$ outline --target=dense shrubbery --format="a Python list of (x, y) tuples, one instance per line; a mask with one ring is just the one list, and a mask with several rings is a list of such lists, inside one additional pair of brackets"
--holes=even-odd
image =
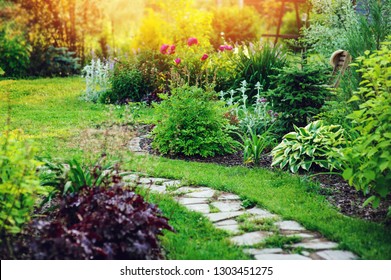
[(205, 91), (200, 88), (184, 86), (184, 87), (173, 89), (170, 96), (164, 95), (162, 104), (156, 105), (156, 110), (159, 120), (153, 131), (154, 138), (153, 142), (153, 146), (163, 154), (168, 154), (199, 155), (205, 157), (220, 154), (233, 153), (236, 142), (229, 136), (228, 126), (229, 122), (224, 116), (226, 112), (223, 102), (217, 100), (217, 95), (211, 91)]
[(34, 159), (36, 149), (32, 146), (30, 142), (25, 139), (21, 131), (7, 131), (5, 132), (0, 132), (0, 229), (1, 243), (5, 242), (6, 234), (14, 234), (20, 232), (24, 224), (30, 220), (34, 204), (38, 193), (42, 192), (36, 170), (40, 163)]
[(133, 63), (129, 62), (122, 62), (116, 64), (114, 72), (111, 79), (112, 88), (110, 91), (106, 91), (100, 98), (102, 102), (109, 103), (127, 103), (131, 101), (141, 101), (142, 97), (143, 97), (141, 92), (142, 84), (142, 73), (136, 68), (135, 68)]
[(64, 197), (60, 208), (54, 220), (36, 220), (29, 226), (29, 231), (32, 236), (28, 241), (30, 248), (25, 248), (27, 255), (33, 259), (118, 259), (159, 259), (163, 257), (157, 237), (165, 229), (172, 230), (156, 206), (145, 202), (142, 197), (123, 187), (121, 183), (115, 181), (113, 186), (108, 188), (102, 187), (85, 188), (78, 193)]
[(329, 79), (326, 70), (319, 65), (304, 64), (285, 67), (278, 70), (278, 74), (274, 79), (275, 89), (268, 92), (268, 96), (274, 110), (280, 113), (275, 129), (280, 135), (288, 132), (292, 130), (294, 125), (300, 127), (304, 126), (316, 115), (320, 112), (320, 109), (330, 95), (330, 91), (326, 87)]
[(346, 165), (342, 176), (352, 185), (366, 194), (372, 192), (376, 195), (371, 197), (370, 201), (374, 201), (375, 206), (379, 205), (380, 197), (385, 198), (391, 191), (391, 120), (391, 82), (390, 78), (391, 66), (391, 37), (383, 46), (381, 50), (372, 53), (366, 52), (365, 56), (357, 59), (357, 65), (363, 77), (359, 90), (352, 97), (351, 102), (360, 102), (359, 109), (350, 114), (348, 117), (354, 125), (354, 129), (359, 135), (352, 144), (343, 151), (344, 159)]

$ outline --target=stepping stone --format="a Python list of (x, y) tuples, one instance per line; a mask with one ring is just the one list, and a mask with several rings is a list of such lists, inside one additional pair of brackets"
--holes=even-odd
[(220, 195), (218, 199), (219, 201), (222, 200), (240, 200), (240, 197), (237, 195), (229, 193), (225, 193), (221, 195)]
[(295, 236), (303, 238), (301, 239), (306, 239), (315, 238), (315, 235), (306, 233), (298, 233), (294, 234), (290, 234), (286, 235), (289, 237), (293, 237)]
[(214, 196), (215, 192), (214, 190), (210, 189), (209, 190), (197, 191), (189, 193), (188, 192), (185, 196), (187, 197), (200, 198), (212, 198)]
[(322, 251), (316, 252), (317, 255), (323, 259), (328, 260), (354, 260), (358, 258), (356, 255), (351, 252), (347, 251), (337, 250), (324, 250), (326, 251)]
[(161, 193), (166, 193), (166, 188), (165, 186), (155, 185), (150, 185), (152, 186), (147, 186), (147, 190), (148, 189), (154, 192)]
[(216, 222), (230, 219), (234, 218), (243, 214), (245, 212), (241, 211), (237, 211), (235, 212), (229, 212), (211, 213), (206, 215), (206, 217), (210, 219), (212, 222)]
[(186, 194), (192, 192), (199, 191), (198, 188), (192, 187), (181, 187), (171, 193), (176, 194)]
[(223, 201), (225, 202), (219, 201), (218, 201), (211, 203), (211, 204), (222, 212), (229, 212), (242, 210), (243, 208), (240, 201)]
[(281, 222), (276, 222), (275, 225), (276, 225), (281, 229), (279, 230), (292, 231), (302, 231), (307, 230), (298, 223), (294, 221), (279, 221)]
[(129, 174), (131, 175), (127, 175), (123, 177), (122, 178), (124, 182), (133, 182), (138, 181), (139, 176), (135, 174)]
[(214, 225), (219, 226), (235, 225), (238, 225), (238, 222), (236, 220), (232, 219), (228, 220), (226, 220), (214, 223)]
[(216, 228), (220, 229), (225, 230), (233, 234), (237, 234), (241, 232), (239, 228), (239, 225), (216, 225)]
[(211, 213), (210, 212), (210, 208), (208, 204), (192, 204), (188, 205), (185, 205), (186, 208), (192, 211), (199, 212), (205, 214)]
[(256, 231), (258, 232), (254, 232), (246, 233), (242, 235), (231, 238), (231, 240), (233, 243), (237, 245), (242, 246), (254, 245), (263, 241), (269, 236), (273, 233), (268, 232)]
[(336, 248), (338, 245), (337, 243), (329, 241), (323, 241), (319, 239), (316, 239), (306, 242), (299, 243), (292, 245), (289, 246), (294, 248), (301, 247), (305, 249), (319, 250), (332, 249)]
[(272, 248), (260, 249), (256, 249), (250, 248), (252, 249), (245, 249), (244, 252), (249, 254), (252, 255), (269, 254), (276, 254), (283, 253), (283, 250), (280, 248)]
[(256, 260), (310, 260), (312, 259), (298, 254), (260, 254), (254, 256)]
[(262, 219), (265, 218), (277, 218), (278, 216), (274, 214), (270, 213), (270, 212), (257, 207), (253, 207), (255, 208), (247, 209), (246, 212), (258, 216), (256, 217)]
[(147, 178), (139, 178), (139, 183), (142, 184), (157, 184), (155, 183), (160, 184), (158, 183), (164, 184), (162, 183), (169, 180), (161, 178), (155, 178), (149, 177)]
[(163, 185), (167, 187), (179, 187), (181, 183), (181, 181), (177, 180), (171, 180), (167, 181), (167, 179), (164, 183), (163, 181)]
[(177, 200), (180, 204), (184, 205), (199, 204), (204, 204), (208, 202), (208, 198), (192, 198), (181, 197), (177, 198)]

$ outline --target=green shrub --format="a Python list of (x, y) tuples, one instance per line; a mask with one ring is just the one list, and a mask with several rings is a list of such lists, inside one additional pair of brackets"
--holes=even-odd
[(7, 131), (3, 133), (0, 132), (0, 234), (2, 242), (5, 234), (8, 233), (14, 234), (20, 232), (23, 225), (30, 220), (30, 219), (37, 194), (42, 190), (36, 171), (40, 163), (34, 159), (36, 149), (24, 137), (21, 131)]
[(238, 43), (250, 42), (258, 39), (259, 31), (261, 25), (260, 20), (260, 16), (256, 10), (253, 7), (247, 6), (241, 9), (236, 6), (232, 6), (230, 7), (224, 7), (216, 9), (213, 14), (212, 26), (213, 28), (213, 33), (211, 37), (211, 44), (217, 49), (221, 45), (225, 44), (225, 42)]
[(363, 79), (360, 84), (360, 88), (352, 97), (351, 102), (361, 102), (359, 109), (348, 116), (354, 125), (354, 129), (359, 135), (352, 145), (343, 150), (345, 164), (344, 168), (343, 177), (352, 185), (357, 189), (363, 191), (365, 195), (370, 193), (375, 194), (366, 202), (372, 202), (375, 207), (379, 204), (381, 198), (386, 197), (391, 191), (391, 82), (390, 78), (391, 68), (391, 39), (390, 36), (381, 49), (372, 53), (366, 51), (365, 56), (358, 58), (356, 66), (358, 66)]
[(111, 79), (112, 86), (112, 90), (105, 93), (101, 95), (101, 101), (108, 103), (126, 103), (132, 101), (141, 101), (142, 97), (141, 91), (142, 85), (142, 75), (140, 71), (135, 67), (133, 63), (123, 62), (121, 63), (117, 63), (115, 67), (114, 73)]
[(295, 173), (300, 169), (308, 170), (315, 165), (330, 170), (335, 168), (340, 169), (341, 163), (338, 157), (330, 156), (333, 154), (345, 145), (344, 131), (340, 126), (334, 125), (324, 125), (322, 121), (316, 121), (309, 124), (305, 127), (298, 127), (294, 126), (294, 132), (291, 132), (285, 135), (281, 143), (273, 149), (271, 153), (273, 157), (272, 166), (279, 165), (280, 168), (289, 167), (290, 171)]
[(293, 126), (303, 127), (310, 121), (312, 117), (318, 114), (326, 99), (331, 95), (329, 90), (325, 86), (328, 81), (327, 71), (319, 65), (313, 65), (304, 63), (299, 66), (296, 65), (282, 68), (278, 71), (278, 75), (274, 77), (275, 89), (268, 92), (268, 97), (272, 104), (273, 110), (280, 113), (277, 123), (275, 127), (276, 132), (284, 134), (292, 130)]
[(4, 72), (5, 76), (14, 77), (18, 77), (25, 76), (30, 62), (29, 57), (29, 47), (26, 43), (24, 39), (21, 35), (14, 35), (10, 34), (6, 27), (0, 27), (0, 68), (2, 68)]
[(156, 105), (156, 111), (159, 121), (153, 131), (154, 138), (153, 143), (153, 147), (157, 149), (163, 154), (181, 154), (189, 156), (194, 155), (200, 155), (204, 157), (234, 152), (236, 142), (229, 136), (228, 121), (224, 116), (225, 110), (223, 101), (217, 101), (215, 92), (209, 91), (205, 91), (199, 88), (195, 87), (184, 86), (184, 87), (172, 89), (171, 96), (164, 95), (162, 104)]
[(30, 61), (29, 74), (35, 76), (42, 76), (47, 77), (62, 76), (62, 77), (74, 75), (79, 73), (80, 66), (79, 62), (79, 58), (75, 57), (75, 52), (71, 52), (65, 47), (58, 47), (50, 46), (46, 47), (39, 45), (35, 45), (30, 55)]

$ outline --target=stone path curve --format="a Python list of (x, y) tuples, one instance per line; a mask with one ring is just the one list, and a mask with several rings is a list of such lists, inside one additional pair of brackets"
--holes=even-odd
[[(347, 260), (358, 259), (358, 256), (351, 252), (339, 249), (337, 243), (328, 240), (322, 237), (320, 233), (307, 230), (301, 225), (295, 221), (288, 220), (284, 220), (279, 216), (259, 207), (254, 207), (246, 210), (242, 205), (241, 199), (236, 194), (218, 191), (207, 187), (199, 186), (182, 186), (181, 180), (172, 180), (163, 178), (141, 177), (135, 173), (124, 177), (125, 181), (131, 184), (135, 184), (148, 189), (151, 191), (172, 196), (177, 202), (192, 211), (199, 212), (211, 221), (215, 227), (230, 232), (230, 241), (234, 244), (240, 246), (244, 252), (250, 255), (255, 259), (260, 260)], [(292, 244), (286, 244), (280, 248), (259, 248), (259, 245), (272, 235), (282, 238), (290, 238)], [(131, 150), (138, 153), (143, 153), (139, 143), (141, 139), (137, 137), (131, 140), (130, 147)]]

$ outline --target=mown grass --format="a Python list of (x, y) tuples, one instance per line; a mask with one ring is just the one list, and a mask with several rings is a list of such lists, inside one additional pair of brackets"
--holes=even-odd
[[(120, 150), (124, 168), (144, 172), (155, 176), (181, 179), (190, 184), (203, 185), (219, 190), (232, 192), (287, 219), (296, 220), (309, 229), (318, 231), (329, 239), (339, 242), (341, 248), (351, 250), (365, 259), (391, 259), (391, 228), (384, 225), (344, 216), (331, 206), (324, 197), (310, 190), (308, 183), (300, 177), (291, 175), (284, 172), (240, 167), (226, 167), (212, 164), (189, 162), (149, 156), (134, 157), (123, 147), (116, 147)], [(67, 78), (12, 81), (0, 81), (0, 131), (6, 122), (9, 94), (12, 111), (11, 128), (20, 128), (41, 147), (40, 155), (66, 159), (74, 158), (83, 159), (87, 157), (89, 152), (79, 145), (85, 131), (91, 128), (98, 128), (111, 123), (126, 123), (126, 109), (97, 104), (86, 103), (79, 98), (84, 86), (82, 78)], [(171, 218), (171, 222), (177, 230), (176, 234), (168, 233), (162, 239), (169, 258), (174, 259), (241, 259), (247, 257), (225, 241), (226, 234), (214, 229), (210, 222), (203, 220), (199, 214), (189, 212), (168, 198), (158, 198), (151, 196), (152, 201), (157, 202), (166, 215)], [(140, 108), (131, 112), (142, 122), (153, 122), (153, 109)]]

